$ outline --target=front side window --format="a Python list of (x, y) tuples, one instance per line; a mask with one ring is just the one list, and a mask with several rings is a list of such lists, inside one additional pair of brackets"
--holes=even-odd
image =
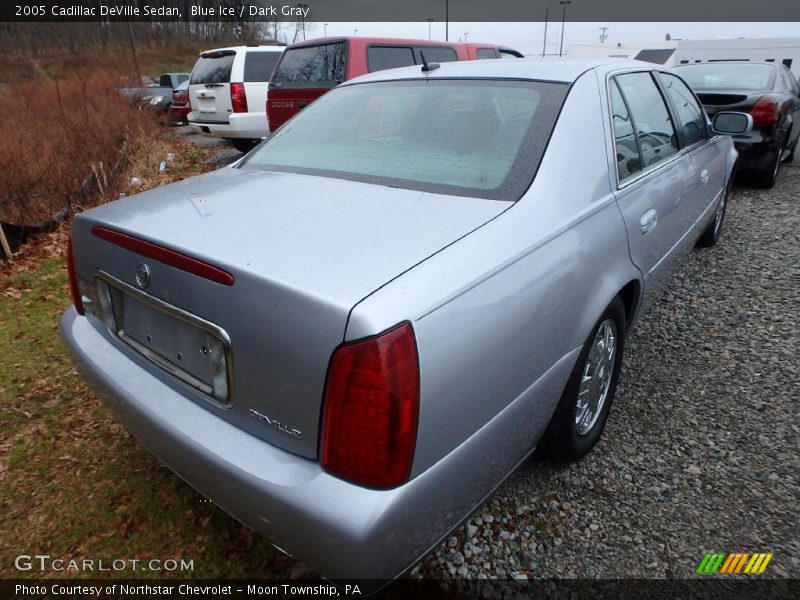
[(675, 110), (682, 136), (686, 144), (689, 145), (707, 139), (707, 134), (705, 113), (686, 84), (676, 76), (666, 73), (660, 73), (659, 75)]
[(616, 80), (622, 94), (625, 98), (640, 151), (643, 167), (647, 167), (674, 155), (678, 149), (674, 128), (666, 104), (649, 72), (636, 72), (617, 76)]
[(264, 144), (246, 157), (242, 167), (326, 176), (430, 192), (511, 201), (517, 201), (530, 185), (568, 89), (568, 85), (547, 82), (483, 80), (407, 80), (344, 86), (327, 93), (305, 109)]
[(476, 53), (477, 59), (492, 59), (497, 58), (497, 56), (494, 49), (490, 48), (479, 48)]

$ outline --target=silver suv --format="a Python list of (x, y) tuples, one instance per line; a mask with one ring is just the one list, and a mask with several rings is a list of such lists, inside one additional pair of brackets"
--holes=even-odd
[(238, 150), (247, 151), (262, 138), (268, 135), (269, 129), (266, 112), (267, 86), (273, 70), (284, 49), (278, 46), (238, 46), (205, 51), (201, 53), (191, 73), (189, 92), (192, 111), (188, 115), (187, 119), (190, 126), (199, 133), (210, 136), (231, 139)]

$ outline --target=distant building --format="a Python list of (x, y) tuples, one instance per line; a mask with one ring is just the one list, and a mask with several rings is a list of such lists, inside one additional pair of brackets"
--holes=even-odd
[(759, 39), (705, 40), (673, 40), (658, 42), (642, 42), (611, 44), (572, 44), (568, 46), (568, 56), (576, 58), (613, 57), (635, 59), (668, 66), (705, 62), (746, 61), (783, 63), (789, 67), (795, 77), (800, 78), (800, 38), (765, 38)]

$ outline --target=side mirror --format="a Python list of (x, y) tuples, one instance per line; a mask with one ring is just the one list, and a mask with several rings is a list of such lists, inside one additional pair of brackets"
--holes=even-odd
[(744, 134), (752, 130), (753, 124), (752, 116), (746, 113), (725, 111), (720, 111), (713, 117), (712, 128), (715, 133), (730, 135)]

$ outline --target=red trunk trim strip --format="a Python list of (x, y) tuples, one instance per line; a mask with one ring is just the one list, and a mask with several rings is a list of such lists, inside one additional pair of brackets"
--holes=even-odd
[(227, 286), (232, 286), (234, 282), (233, 275), (215, 266), (159, 245), (136, 238), (129, 235), (101, 227), (96, 226), (91, 229), (93, 234), (98, 237), (128, 250), (178, 269)]

